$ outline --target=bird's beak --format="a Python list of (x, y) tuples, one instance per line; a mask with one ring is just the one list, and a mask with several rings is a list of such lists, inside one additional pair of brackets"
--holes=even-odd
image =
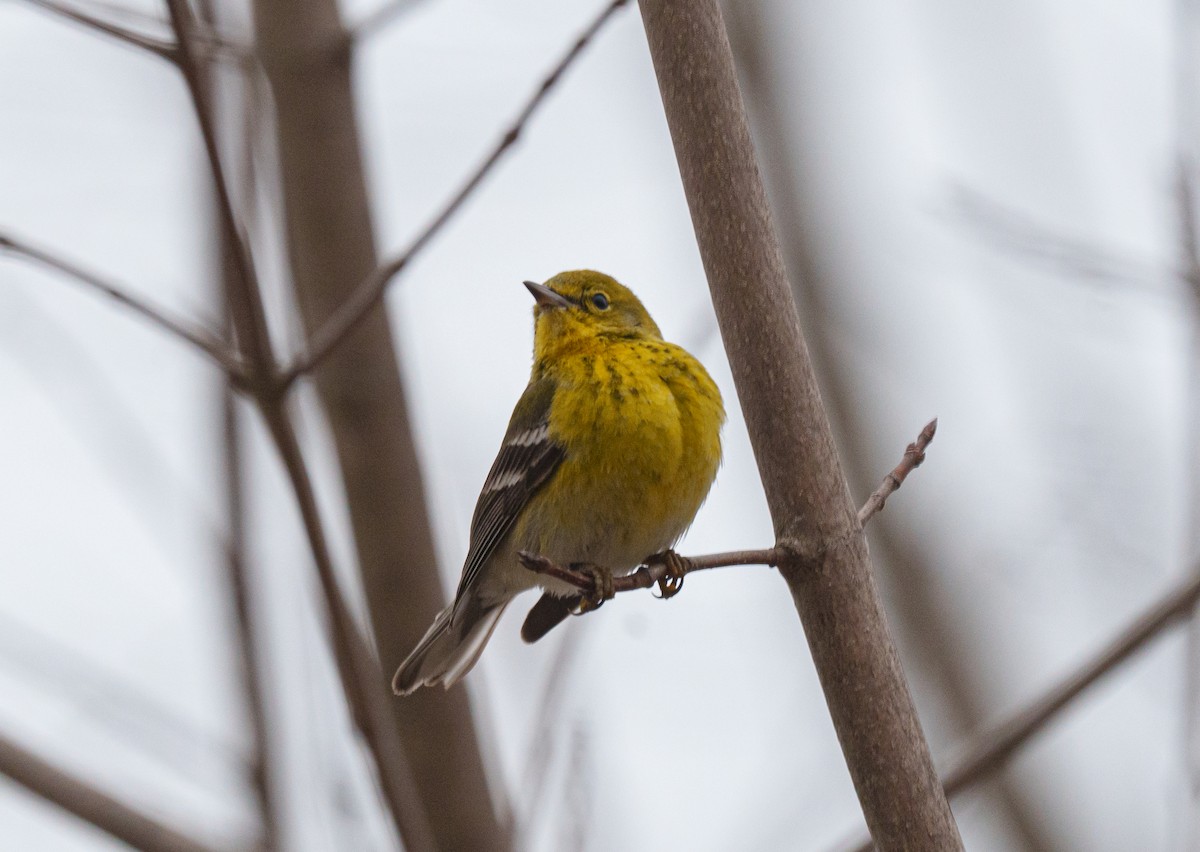
[(566, 298), (545, 286), (531, 281), (523, 281), (524, 284), (534, 297), (538, 306), (542, 308), (568, 308), (573, 304)]

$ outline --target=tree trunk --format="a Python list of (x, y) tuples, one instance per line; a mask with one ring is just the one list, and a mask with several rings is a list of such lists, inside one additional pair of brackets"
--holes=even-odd
[(779, 566), (797, 606), (837, 733), (870, 831), (879, 849), (961, 850), (961, 839), (934, 769), (875, 588), (863, 533), (843, 475), (812, 370), (754, 156), (724, 26), (715, 0), (643, 0), (640, 8), (714, 305), (775, 527), (777, 543), (786, 554)]
[[(308, 333), (318, 328), (377, 263), (357, 129), (347, 40), (333, 0), (256, 0), (254, 7), (260, 54), (274, 96), (287, 245), (296, 297)], [(444, 602), (426, 509), (425, 495), (391, 331), (381, 303), (318, 368), (313, 378), (336, 445), (371, 622), (383, 667), (389, 672), (415, 644)], [(393, 703), (395, 718), (438, 846), (445, 850), (504, 850), (510, 847), (508, 832), (496, 816), (465, 690), (426, 690)]]

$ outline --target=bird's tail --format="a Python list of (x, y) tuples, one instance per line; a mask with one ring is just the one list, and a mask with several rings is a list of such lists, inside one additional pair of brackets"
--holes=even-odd
[(546, 592), (531, 609), (521, 629), (521, 636), (526, 643), (533, 643), (539, 640), (571, 614), (581, 601), (581, 596), (559, 597)]
[(399, 667), (392, 681), (392, 690), (399, 695), (406, 695), (420, 687), (440, 684), (448, 689), (464, 676), (476, 663), (508, 602), (486, 607), (477, 604), (461, 614), (458, 625), (453, 623), (454, 604), (441, 611), (423, 638)]

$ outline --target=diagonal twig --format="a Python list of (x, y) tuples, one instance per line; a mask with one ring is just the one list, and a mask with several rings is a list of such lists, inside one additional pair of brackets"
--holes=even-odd
[(104, 20), (96, 16), (55, 0), (25, 0), (28, 4), (77, 23), (133, 46), (140, 48), (172, 63), (177, 63), (177, 46), (172, 42), (145, 35)]
[[(1188, 578), (1166, 593), (1081, 666), (1028, 705), (983, 733), (961, 749), (942, 776), (947, 796), (956, 795), (987, 777), (1000, 768), (1023, 746), (1051, 722), (1082, 693), (1176, 623), (1186, 618), (1200, 599), (1200, 565), (1188, 573)], [(864, 837), (847, 847), (863, 852), (871, 848), (870, 841)]]
[(318, 365), (360, 322), (383, 295), (392, 280), (434, 237), (482, 182), (507, 150), (515, 144), (527, 123), (551, 90), (596, 34), (618, 9), (626, 4), (629, 0), (612, 0), (581, 34), (564, 56), (546, 77), (490, 154), (435, 217), (401, 254), (379, 266), (361, 282), (347, 299), (310, 338), (305, 350), (281, 373), (280, 382), (285, 387)]
[(1148, 289), (1161, 289), (1164, 282), (1184, 278), (1186, 271), (1140, 259), (1131, 253), (1113, 251), (1102, 245), (1059, 232), (967, 186), (955, 185), (951, 190), (949, 202), (950, 212), (979, 236), (987, 239), (1000, 247), (1040, 263), (1058, 273), (1090, 279), (1098, 284), (1126, 287), (1131, 285)]
[[(936, 418), (923, 428), (916, 441), (908, 445), (901, 461), (885, 478), (858, 512), (859, 523), (863, 526), (882, 509), (887, 497), (897, 490), (909, 474), (924, 461), (924, 453), (935, 435), (937, 422)], [(701, 570), (744, 565), (764, 565), (775, 567), (782, 555), (778, 547), (758, 550), (745, 550), (681, 558), (674, 567), (683, 576)], [(527, 569), (572, 585), (589, 595), (597, 595), (599, 591), (594, 574), (560, 565), (543, 556), (520, 550), (517, 557)], [(664, 579), (670, 571), (665, 560), (653, 557), (644, 565), (640, 566), (630, 574), (611, 578), (611, 591), (615, 593), (650, 588)]]
[(1187, 615), (1200, 598), (1200, 574), (1193, 570), (1184, 582), (1170, 591), (1133, 621), (1082, 666), (1035, 701), (964, 748), (945, 773), (944, 780), (947, 793), (953, 795), (972, 785), (996, 769), (1081, 693), (1126, 660), (1166, 628)]
[(938, 421), (935, 417), (922, 430), (915, 442), (908, 444), (901, 461), (893, 471), (888, 474), (880, 485), (870, 496), (858, 513), (859, 524), (865, 526), (872, 516), (883, 510), (887, 498), (900, 488), (907, 476), (924, 461), (926, 449), (935, 436)]
[(190, 328), (182, 321), (173, 318), (163, 310), (129, 294), (124, 288), (47, 251), (6, 233), (0, 232), (0, 253), (6, 252), (35, 261), (58, 271), (79, 283), (99, 292), (149, 321), (161, 329), (190, 344), (214, 361), (236, 382), (241, 382), (245, 377), (244, 365), (220, 340), (205, 331)]
[(241, 775), (247, 763), (245, 751), (240, 745), (184, 716), (145, 690), (135, 681), (6, 612), (0, 615), (0, 664), (56, 700), (67, 702), (74, 712), (86, 715), (90, 721), (120, 743), (173, 769), (186, 766), (192, 776)]
[(0, 733), (0, 773), (41, 797), (135, 848), (152, 852), (216, 852), (212, 848), (145, 814), (114, 798), (99, 788), (78, 778), (27, 749)]

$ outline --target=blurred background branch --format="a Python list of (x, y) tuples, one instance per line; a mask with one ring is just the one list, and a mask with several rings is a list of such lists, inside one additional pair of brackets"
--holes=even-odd
[[(1032, 702), (999, 723), (989, 727), (958, 748), (942, 777), (947, 796), (956, 796), (998, 771), (1089, 687), (1113, 672), (1132, 655), (1163, 634), (1167, 628), (1192, 617), (1192, 611), (1200, 597), (1200, 572), (1170, 591), (1099, 650), (1095, 655)], [(845, 846), (859, 852), (871, 849), (874, 845), (869, 838), (861, 838)]]
[(78, 24), (93, 31), (148, 52), (172, 63), (177, 63), (175, 43), (131, 30), (84, 11), (70, 4), (56, 0), (23, 0), (34, 7)]
[(54, 254), (11, 235), (0, 232), (0, 252), (7, 252), (42, 264), (63, 274), (66, 278), (102, 294), (156, 326), (190, 345), (214, 361), (236, 380), (240, 381), (243, 376), (243, 367), (234, 354), (210, 332), (189, 327), (185, 322), (173, 318), (163, 310), (133, 295), (128, 288), (110, 281)]
[(150, 852), (215, 852), (215, 850), (183, 834), (177, 830), (124, 804), (101, 789), (85, 782), (57, 767), (0, 733), (0, 772), (35, 794), (136, 848)]
[[(294, 298), (310, 336), (348, 296), (348, 288), (368, 275), (377, 262), (348, 65), (327, 54), (323, 47), (345, 37), (333, 0), (258, 0), (254, 5), (260, 52), (275, 104), (274, 143), (280, 165), (278, 191)], [(329, 353), (313, 378), (337, 456), (370, 623), (383, 668), (390, 670), (414, 646), (443, 602), (425, 495), (395, 345), (383, 306), (372, 299), (358, 322), (346, 326), (345, 345)], [(411, 766), (412, 790), (431, 829), (430, 842), (439, 849), (507, 849), (509, 829), (497, 818), (466, 693), (425, 691), (402, 701), (390, 700), (386, 709), (387, 727), (397, 732)], [(388, 679), (375, 670), (371, 690), (383, 689)]]
[(358, 630), (338, 583), (310, 476), (277, 379), (278, 368), (273, 352), (259, 280), (236, 213), (214, 125), (211, 83), (190, 44), (193, 17), (184, 0), (167, 0), (180, 49), (180, 66), (193, 102), (215, 189), (222, 236), (228, 246), (227, 285), (225, 290), (238, 343), (250, 367), (249, 386), (288, 475), (301, 514), (329, 614), (334, 654), (352, 717), (360, 729), (374, 759), (382, 790), (397, 828), (409, 850), (427, 850), (437, 848), (423, 807), (414, 794), (414, 778), (396, 731), (392, 728), (379, 670)]
[(571, 47), (545, 78), (491, 152), (419, 235), (396, 257), (378, 265), (363, 277), (357, 279), (360, 283), (344, 297), (319, 325), (312, 328), (306, 348), (283, 373), (283, 382), (287, 384), (313, 369), (337, 347), (376, 306), (391, 282), (454, 215), (482, 183), (507, 150), (517, 142), (525, 127), (557, 83), (604, 25), (629, 0), (611, 0), (575, 41)]

